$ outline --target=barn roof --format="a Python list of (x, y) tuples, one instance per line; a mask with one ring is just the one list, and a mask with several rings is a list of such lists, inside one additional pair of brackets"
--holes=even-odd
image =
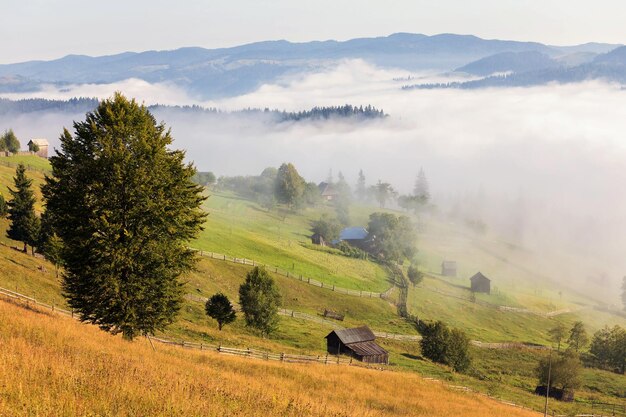
[(356, 343), (367, 342), (373, 342), (376, 338), (372, 331), (366, 325), (361, 327), (348, 329), (334, 330), (325, 337), (328, 338), (331, 334), (335, 333), (342, 343), (346, 345), (351, 345)]
[(361, 240), (366, 239), (368, 235), (368, 231), (363, 227), (349, 227), (342, 230), (340, 234), (339, 240)]
[(49, 146), (47, 139), (41, 138), (37, 138), (35, 139), (31, 139), (31, 141), (29, 143), (31, 142), (39, 146)]
[(347, 345), (346, 346), (358, 355), (363, 356), (381, 355), (389, 353), (387, 351), (378, 345), (373, 341), (366, 341), (364, 342), (358, 342)]
[(319, 191), (320, 189), (321, 196), (333, 196), (338, 195), (338, 194), (334, 188), (333, 185), (326, 182), (323, 182), (318, 185)]
[(470, 281), (474, 282), (475, 281), (486, 281), (490, 282), (490, 279), (485, 276), (480, 272), (479, 272), (470, 278)]

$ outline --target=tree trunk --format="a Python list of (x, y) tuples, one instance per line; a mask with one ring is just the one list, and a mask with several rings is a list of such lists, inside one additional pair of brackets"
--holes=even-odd
[(25, 242), (24, 245), (23, 252), (26, 253), (27, 253), (27, 245)]

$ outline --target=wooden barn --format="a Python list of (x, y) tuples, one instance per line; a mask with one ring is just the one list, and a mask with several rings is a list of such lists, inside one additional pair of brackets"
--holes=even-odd
[(490, 279), (484, 276), (480, 271), (470, 278), (471, 284), (471, 291), (474, 292), (490, 294)]
[(441, 274), (442, 276), (455, 277), (457, 276), (457, 265), (455, 261), (446, 261), (444, 260), (441, 265)]
[(361, 327), (339, 330), (334, 330), (325, 337), (327, 341), (327, 351), (332, 354), (346, 354), (366, 363), (379, 363), (388, 364), (388, 352), (374, 342), (376, 338), (372, 331), (366, 326)]
[(333, 185), (326, 182), (321, 182), (318, 186), (318, 188), (320, 192), (320, 195), (324, 201), (333, 201), (338, 195), (337, 191), (334, 189)]
[(33, 139), (28, 142), (27, 146), (29, 147), (29, 151), (34, 151), (34, 149), (38, 149), (34, 154), (43, 158), (48, 158), (48, 152), (49, 144), (47, 139), (40, 138), (42, 139)]

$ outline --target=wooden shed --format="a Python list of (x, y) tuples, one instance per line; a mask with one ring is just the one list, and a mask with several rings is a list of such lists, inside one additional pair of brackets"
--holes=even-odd
[(318, 233), (316, 233), (311, 236), (311, 240), (312, 244), (314, 244), (322, 246), (326, 246), (326, 243), (323, 237), (323, 236)]
[(490, 294), (490, 279), (484, 276), (480, 271), (470, 278), (471, 284), (471, 291), (474, 292)]
[(346, 354), (366, 363), (379, 363), (388, 364), (388, 352), (374, 342), (376, 338), (372, 331), (366, 326), (362, 326), (357, 328), (334, 330), (325, 337), (327, 341), (327, 351), (332, 354)]
[(29, 147), (29, 151), (34, 151), (34, 149), (38, 149), (34, 154), (43, 158), (48, 158), (48, 152), (49, 144), (47, 139), (39, 138), (41, 139), (33, 139), (28, 142), (27, 146)]
[(318, 186), (320, 193), (321, 198), (326, 201), (333, 201), (338, 195), (338, 193), (334, 188), (332, 184), (325, 182), (321, 182)]
[(457, 265), (455, 261), (446, 261), (444, 260), (441, 265), (441, 275), (444, 276), (452, 277), (456, 277), (457, 273)]

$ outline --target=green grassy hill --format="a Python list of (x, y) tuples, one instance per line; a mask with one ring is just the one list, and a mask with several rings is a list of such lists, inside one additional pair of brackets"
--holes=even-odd
[[(475, 235), (436, 219), (423, 219), (418, 245), (421, 266), (428, 274), (421, 285), (409, 288), (408, 307), (410, 312), (425, 320), (440, 319), (467, 332), (472, 339), (488, 342), (516, 341), (548, 344), (547, 332), (558, 320), (569, 326), (576, 320), (583, 320), (590, 334), (605, 325), (619, 324), (626, 328), (626, 319), (595, 310), (593, 301), (550, 282), (541, 274), (533, 271), (532, 255), (486, 236)], [(206, 204), (210, 214), (201, 236), (190, 245), (199, 249), (258, 261), (332, 285), (367, 291), (384, 291), (392, 285), (385, 269), (374, 262), (353, 259), (313, 248), (308, 244), (310, 221), (325, 213), (332, 213), (332, 207), (324, 206), (295, 214), (264, 210), (255, 203), (229, 193), (212, 192)], [(274, 351), (321, 354), (325, 352), (324, 336), (333, 329), (328, 323), (282, 316), (277, 333), (270, 338), (263, 338), (246, 327), (240, 318), (220, 332), (215, 322), (204, 315), (203, 299), (220, 290), (236, 301), (239, 286), (251, 267), (244, 265), (202, 257), (196, 271), (184, 277), (187, 296), (177, 321), (161, 336), (177, 339), (240, 347), (252, 347)], [(535, 383), (534, 368), (543, 352), (530, 350), (497, 350), (473, 348), (474, 366), (469, 375), (461, 375), (421, 358), (418, 343), (378, 339), (390, 353), (391, 368), (405, 369), (473, 388), (540, 409), (542, 400), (531, 393)], [(397, 315), (397, 290), (391, 291), (389, 299), (356, 297), (313, 286), (295, 279), (273, 273), (283, 297), (283, 308), (319, 317), (325, 308), (346, 314), (346, 321), (337, 324), (347, 327), (367, 324), (375, 331), (416, 335), (414, 327)], [(50, 263), (9, 248), (18, 244), (5, 238), (6, 219), (0, 222), (0, 242), (9, 246), (0, 246), (0, 285), (60, 306), (64, 305), (59, 282)], [(583, 403), (557, 405), (561, 412), (586, 411), (585, 401), (616, 402), (625, 397), (623, 377), (593, 369), (585, 369), (584, 388), (577, 396)], [(479, 270), (493, 279), (492, 295), (479, 295), (474, 303), (470, 298), (467, 278)], [(459, 278), (440, 277), (437, 273), (442, 259), (456, 260), (459, 265)], [(354, 225), (366, 225), (369, 214), (378, 209), (370, 207), (354, 207), (351, 212)], [(10, 185), (15, 168), (0, 165), (0, 188)], [(531, 310), (537, 314), (500, 311), (498, 304)], [(549, 318), (540, 314), (570, 308), (573, 312)], [(39, 185), (43, 179), (43, 172), (30, 170), (28, 174)]]

